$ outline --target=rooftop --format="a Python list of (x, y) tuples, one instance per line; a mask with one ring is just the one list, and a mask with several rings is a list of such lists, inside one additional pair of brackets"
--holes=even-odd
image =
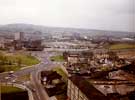
[(70, 80), (84, 93), (90, 100), (109, 100), (109, 98), (108, 98), (103, 94), (99, 91), (91, 84), (83, 78), (78, 76), (72, 76), (71, 78), (70, 76)]

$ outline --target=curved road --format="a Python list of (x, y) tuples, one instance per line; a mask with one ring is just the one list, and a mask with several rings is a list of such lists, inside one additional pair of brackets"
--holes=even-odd
[[(38, 58), (41, 62), (39, 64), (35, 65), (32, 66), (34, 67), (31, 67), (19, 70), (13, 73), (11, 78), (10, 79), (6, 79), (4, 78), (10, 75), (6, 72), (7, 73), (0, 73), (0, 82), (11, 83), (13, 82), (11, 81), (17, 78), (15, 77), (19, 77), (24, 75), (31, 74), (30, 76), (30, 80), (31, 79), (29, 84), (25, 84), (31, 91), (32, 91), (34, 100), (49, 100), (49, 97), (47, 93), (44, 88), (40, 82), (40, 72), (44, 70), (50, 70), (54, 67), (58, 65), (56, 64), (55, 64), (49, 60), (50, 56), (51, 56), (55, 55), (53, 53), (41, 52), (31, 52), (32, 55)], [(20, 82), (22, 84), (24, 84), (24, 83), (23, 81), (22, 83)]]

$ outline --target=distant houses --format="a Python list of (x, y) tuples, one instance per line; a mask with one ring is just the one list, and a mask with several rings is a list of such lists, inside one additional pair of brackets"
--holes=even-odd
[(67, 92), (68, 100), (134, 100), (135, 98), (135, 75), (133, 74), (134, 72), (134, 63), (129, 61), (125, 58), (118, 58), (120, 57), (117, 52), (101, 52), (97, 53), (85, 52), (64, 52), (63, 55), (67, 62), (66, 66), (65, 66), (69, 74), (68, 85)]

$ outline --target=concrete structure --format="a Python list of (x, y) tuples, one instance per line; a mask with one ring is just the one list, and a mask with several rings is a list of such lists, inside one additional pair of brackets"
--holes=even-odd
[(84, 51), (82, 52), (64, 52), (63, 55), (65, 59), (66, 59), (68, 64), (73, 65), (71, 64), (79, 63), (88, 64), (93, 57), (93, 53), (88, 51)]
[(69, 78), (68, 83), (68, 87), (67, 92), (68, 100), (111, 100), (108, 98), (100, 92), (86, 81), (81, 77), (75, 76), (73, 76)]
[(24, 33), (22, 32), (18, 32), (20, 33), (15, 33), (15, 35), (14, 40), (18, 40), (22, 41), (24, 38)]

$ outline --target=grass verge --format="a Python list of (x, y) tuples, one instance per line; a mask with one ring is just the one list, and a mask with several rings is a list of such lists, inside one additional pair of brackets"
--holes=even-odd
[(8, 86), (1, 86), (1, 93), (3, 94), (7, 93), (6, 94), (19, 92), (23, 92), (24, 90), (21, 89), (16, 87)]
[(58, 67), (54, 68), (53, 71), (55, 71), (60, 75), (61, 75), (64, 80), (67, 81), (68, 77), (66, 73), (64, 72), (62, 68)]
[(131, 44), (121, 43), (119, 44), (115, 44), (110, 46), (109, 49), (113, 50), (116, 49), (135, 49), (135, 44)]
[(39, 63), (40, 61), (34, 57), (27, 54), (19, 53), (9, 53), (3, 52), (1, 53), (0, 54), (0, 72), (4, 72), (13, 70), (14, 71), (18, 70), (23, 67), (31, 66)]
[(56, 55), (58, 56), (54, 56), (50, 57), (51, 61), (62, 62), (64, 61), (64, 59), (62, 55)]

